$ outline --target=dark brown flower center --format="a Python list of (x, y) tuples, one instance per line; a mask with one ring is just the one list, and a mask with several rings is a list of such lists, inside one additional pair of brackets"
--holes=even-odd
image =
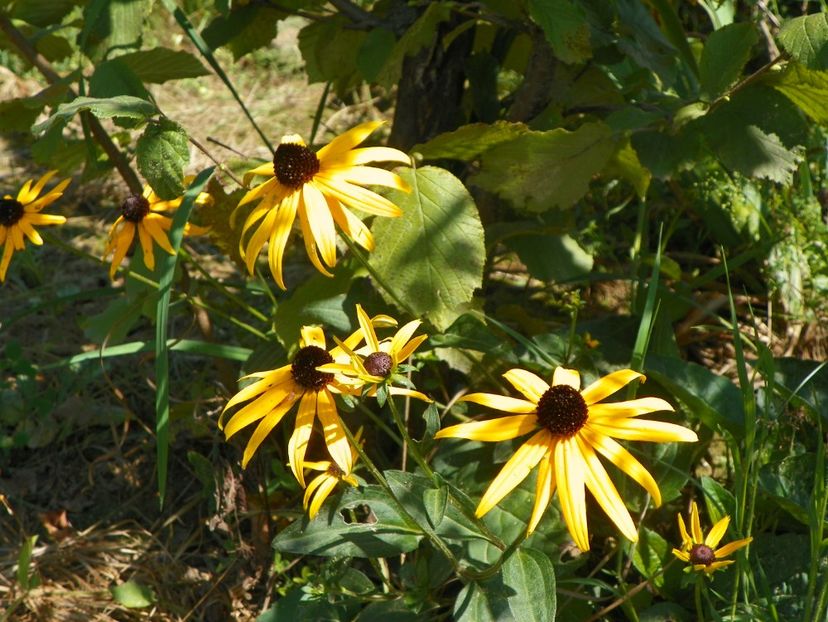
[(694, 544), (689, 552), (689, 558), (691, 563), (695, 565), (702, 565), (709, 566), (716, 561), (715, 554), (711, 547), (704, 544)]
[(588, 410), (586, 402), (578, 391), (567, 385), (556, 385), (549, 388), (541, 397), (537, 405), (537, 415), (539, 424), (547, 429), (554, 435), (567, 438), (577, 433), (588, 419)]
[(386, 378), (390, 373), (393, 365), (393, 361), (390, 355), (384, 352), (374, 352), (366, 357), (363, 364), (367, 372), (373, 376), (376, 376)]
[(10, 227), (20, 221), (24, 213), (24, 207), (22, 203), (12, 198), (0, 198), (0, 225), (7, 227)]
[(334, 375), (330, 373), (320, 372), (316, 370), (317, 367), (330, 363), (334, 361), (333, 357), (325, 350), (317, 346), (312, 345), (301, 348), (294, 359), (291, 368), (293, 378), (297, 384), (307, 390), (319, 391), (325, 386), (333, 380)]
[(140, 223), (150, 211), (150, 205), (148, 200), (141, 195), (134, 194), (127, 197), (123, 202), (121, 206), (122, 215), (125, 220), (134, 223)]
[(332, 462), (331, 463), (326, 472), (329, 476), (334, 477), (338, 479), (342, 479), (345, 475), (343, 471), (341, 470), (339, 466)]
[(304, 145), (293, 143), (282, 143), (277, 148), (274, 154), (273, 162), (274, 174), (281, 184), (290, 188), (298, 188), (310, 181), (319, 170), (320, 164), (316, 154)]

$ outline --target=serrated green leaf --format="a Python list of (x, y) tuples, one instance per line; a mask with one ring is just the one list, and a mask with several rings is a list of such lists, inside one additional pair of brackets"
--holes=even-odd
[(89, 83), (89, 95), (96, 98), (107, 98), (119, 96), (131, 96), (150, 101), (150, 95), (140, 78), (118, 58), (109, 61), (105, 61), (97, 65)]
[(126, 65), (145, 83), (163, 83), (170, 80), (198, 77), (209, 73), (199, 60), (187, 51), (177, 51), (161, 47), (121, 55), (116, 59)]
[(813, 71), (797, 63), (788, 63), (785, 70), (774, 75), (767, 83), (782, 93), (804, 112), (815, 121), (822, 124), (828, 123), (828, 71)]
[(201, 34), (209, 46), (214, 50), (222, 46), (228, 46), (236, 61), (253, 50), (266, 46), (276, 37), (278, 30), (278, 21), (285, 16), (284, 12), (268, 7), (251, 4), (244, 6), (240, 6), (234, 9), (227, 15), (219, 15), (214, 18)]
[(119, 585), (110, 588), (110, 592), (114, 600), (119, 604), (128, 608), (141, 608), (150, 606), (156, 601), (156, 597), (152, 589), (133, 580), (130, 580)]
[(427, 160), (432, 159), (447, 159), (470, 160), (489, 150), (530, 131), (525, 124), (505, 121), (498, 121), (492, 124), (476, 123), (462, 126), (456, 130), (439, 135), (425, 143), (418, 144), (412, 148), (412, 152), (419, 153)]
[(21, 2), (19, 1), (15, 3), (12, 11), (11, 17), (28, 23), (37, 26), (45, 28), (59, 24), (62, 20), (77, 4), (76, 0), (26, 0)]
[(604, 176), (612, 178), (621, 178), (627, 181), (633, 188), (640, 199), (645, 199), (653, 175), (640, 161), (636, 152), (628, 140), (618, 147), (603, 172)]
[(358, 83), (361, 75), (357, 67), (357, 53), (367, 36), (365, 32), (347, 28), (348, 21), (339, 15), (329, 19), (316, 21), (304, 27), (299, 34), (299, 48), (306, 65), (305, 69), (310, 82), (332, 82), (338, 92)]
[(162, 119), (148, 124), (144, 132), (137, 142), (136, 149), (136, 159), (139, 170), (156, 194), (163, 200), (172, 200), (182, 195), (184, 191), (184, 169), (189, 163), (189, 145), (187, 133), (180, 125), (167, 119)]
[(812, 14), (795, 18), (785, 22), (779, 32), (778, 39), (783, 48), (797, 61), (811, 69), (818, 70), (828, 70), (828, 14), (821, 12)]
[(702, 54), (699, 66), (702, 95), (707, 101), (711, 101), (725, 92), (739, 77), (750, 55), (751, 50), (758, 40), (758, 34), (753, 24), (749, 22), (741, 22), (727, 25), (711, 33), (706, 42)]
[(396, 190), (389, 192), (389, 198), (403, 210), (400, 218), (377, 218), (372, 227), (378, 246), (370, 258), (370, 264), (392, 284), (395, 294), (405, 302), (410, 312), (419, 317), (427, 316), (438, 329), (446, 328), (454, 319), (459, 308), (471, 300), (474, 290), (481, 286), (485, 253), (482, 224), (474, 201), (462, 183), (447, 171), (428, 166), (417, 169), (404, 169), (399, 174), (412, 189), (409, 194)]
[(155, 115), (158, 111), (154, 105), (149, 102), (139, 98), (130, 96), (117, 96), (119, 97), (103, 98), (79, 97), (68, 103), (59, 105), (57, 111), (44, 121), (31, 129), (33, 133), (38, 134), (48, 131), (55, 124), (63, 125), (67, 122), (76, 114), (83, 111), (87, 111), (99, 118), (107, 118), (120, 117), (132, 119), (143, 120)]
[(584, 124), (575, 131), (557, 129), (545, 132), (529, 132), (484, 153), (480, 171), (472, 177), (471, 182), (510, 201), (520, 208), (535, 212), (542, 212), (554, 208), (568, 208), (585, 195), (592, 177), (604, 168), (617, 147), (611, 130), (602, 122)]
[(529, 0), (528, 5), (529, 13), (533, 20), (541, 27), (555, 55), (562, 61), (570, 64), (581, 63), (591, 58), (590, 31), (586, 16), (580, 5), (568, 0)]
[(116, 48), (120, 50), (137, 45), (142, 35), (144, 18), (148, 14), (151, 3), (147, 0), (120, 0), (116, 2), (109, 0), (91, 0), (84, 10), (83, 27), (77, 38), (82, 51), (93, 61), (97, 61), (104, 57), (109, 50)]

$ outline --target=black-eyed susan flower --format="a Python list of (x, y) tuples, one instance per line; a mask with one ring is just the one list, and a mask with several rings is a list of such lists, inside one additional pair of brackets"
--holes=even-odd
[[(333, 393), (350, 392), (350, 387), (340, 385), (335, 374), (318, 371), (319, 367), (346, 356), (340, 346), (326, 351), (325, 335), (320, 327), (306, 326), (301, 329), (300, 348), (291, 363), (275, 370), (253, 373), (242, 379), (258, 379), (234, 395), (225, 407), (222, 415), (231, 408), (244, 402), (249, 402), (231, 417), (223, 428), (227, 440), (243, 428), (259, 421), (244, 451), (242, 466), (246, 466), (262, 442), (292, 408), (294, 404), (299, 403), (293, 432), (289, 441), (288, 454), (290, 467), (301, 485), (305, 486), (302, 466), (315, 421), (318, 416), (323, 428), (324, 440), (331, 458), (344, 474), (352, 471), (353, 453), (339, 417)], [(356, 347), (362, 339), (362, 331), (356, 331), (343, 342), (348, 349)]]
[(399, 329), (391, 338), (379, 341), (374, 326), (397, 326), (397, 321), (389, 316), (383, 315), (370, 318), (358, 303), (356, 309), (361, 332), (366, 344), (355, 352), (347, 348), (342, 348), (349, 356), (346, 363), (335, 362), (320, 367), (320, 371), (340, 374), (346, 377), (345, 381), (360, 385), (367, 395), (376, 395), (378, 386), (387, 385), (389, 395), (402, 395), (429, 402), (433, 401), (422, 393), (413, 389), (393, 385), (394, 381), (408, 383), (405, 377), (398, 374), (398, 369), (428, 337), (427, 335), (414, 336), (421, 323), (418, 319), (409, 322)]
[[(324, 502), (340, 482), (344, 482), (353, 486), (359, 485), (357, 479), (348, 471), (344, 471), (335, 463), (331, 461), (306, 461), (302, 464), (304, 468), (319, 472), (308, 484), (303, 499), (303, 505), (311, 520), (316, 516)], [(351, 464), (355, 463), (356, 459), (355, 451), (349, 446), (352, 452)]]
[(18, 250), (23, 250), (25, 245), (24, 238), (28, 238), (34, 245), (42, 245), (43, 241), (34, 226), (63, 224), (67, 218), (58, 215), (40, 214), (41, 210), (61, 197), (70, 180), (63, 180), (42, 196), (40, 195), (46, 184), (58, 171), (48, 171), (35, 184), (33, 180), (26, 181), (15, 197), (7, 194), (0, 198), (0, 246), (4, 247), (0, 262), (0, 282), (4, 281), (7, 270), (14, 252)]
[[(410, 158), (399, 150), (386, 147), (356, 148), (383, 122), (366, 122), (335, 138), (317, 152), (312, 151), (297, 134), (284, 136), (275, 151), (273, 160), (248, 171), (245, 183), (255, 175), (268, 176), (268, 180), (250, 190), (241, 200), (238, 208), (258, 200), (257, 205), (247, 217), (242, 230), (239, 250), (251, 275), (258, 255), (267, 241), (270, 270), (279, 286), (285, 289), (282, 273), (283, 254), (297, 213), (307, 253), (314, 266), (322, 273), (331, 276), (325, 266), (332, 267), (336, 264), (336, 225), (346, 235), (368, 251), (374, 250), (373, 236), (363, 222), (351, 212), (351, 208), (373, 215), (395, 217), (401, 214), (400, 209), (389, 200), (363, 187), (367, 185), (380, 185), (407, 191), (408, 187), (399, 176), (386, 170), (365, 165), (372, 162), (392, 162), (410, 164)], [(248, 231), (252, 233), (245, 244)]]
[(752, 541), (752, 537), (737, 540), (716, 549), (725, 534), (731, 517), (725, 516), (715, 524), (705, 538), (702, 532), (697, 504), (692, 501), (690, 512), (690, 532), (689, 534), (681, 514), (677, 514), (679, 528), (682, 539), (681, 549), (672, 549), (673, 554), (679, 559), (692, 565), (692, 570), (709, 574), (734, 562), (734, 560), (723, 559), (737, 550), (746, 546)]
[[(144, 262), (149, 270), (154, 270), (155, 265), (154, 250), (154, 243), (170, 254), (175, 254), (167, 234), (172, 224), (172, 219), (162, 213), (175, 211), (182, 204), (183, 196), (172, 200), (162, 200), (146, 185), (141, 195), (135, 194), (129, 196), (121, 203), (121, 214), (110, 229), (108, 242), (104, 254), (104, 258), (114, 251), (110, 269), (110, 278), (114, 279), (115, 273), (122, 262), (137, 234), (143, 253)], [(206, 233), (206, 228), (187, 223), (184, 230), (185, 235)], [(208, 193), (200, 193), (196, 199), (196, 205), (208, 205), (213, 201)], [(193, 178), (185, 178), (185, 182), (189, 183)]]
[(638, 418), (641, 414), (658, 411), (673, 411), (672, 405), (660, 398), (650, 397), (615, 403), (598, 403), (635, 379), (645, 380), (643, 375), (628, 369), (615, 371), (580, 391), (580, 377), (577, 371), (559, 367), (554, 370), (551, 386), (535, 374), (521, 369), (511, 369), (503, 375), (526, 399), (483, 393), (469, 394), (460, 399), (514, 414), (491, 420), (460, 424), (441, 430), (435, 438), (455, 437), (483, 441), (502, 441), (533, 433), (506, 463), (484, 494), (477, 508), (477, 515), (481, 516), (488, 512), (538, 465), (535, 502), (528, 524), (527, 534), (535, 529), (556, 488), (564, 520), (575, 543), (583, 551), (589, 550), (585, 489), (589, 489), (604, 511), (626, 537), (632, 541), (637, 541), (637, 531), (623, 501), (598, 456), (603, 456), (636, 481), (651, 495), (656, 505), (661, 503), (660, 491), (654, 479), (641, 463), (614, 439), (661, 442), (698, 440), (694, 431), (675, 424)]

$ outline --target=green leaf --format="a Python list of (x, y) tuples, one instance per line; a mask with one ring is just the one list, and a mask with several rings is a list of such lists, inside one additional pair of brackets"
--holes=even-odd
[(44, 28), (60, 24), (62, 20), (78, 3), (76, 0), (24, 0), (15, 3), (10, 17), (21, 20), (30, 24)]
[(512, 140), (529, 131), (525, 124), (505, 121), (498, 121), (492, 124), (477, 123), (465, 125), (451, 132), (443, 133), (428, 141), (414, 146), (412, 152), (421, 154), (426, 160), (441, 159), (447, 159), (470, 160), (489, 150), (501, 144)]
[(507, 600), (511, 612), (515, 620), (543, 622), (554, 620), (556, 613), (556, 585), (554, 568), (551, 561), (547, 555), (535, 549), (525, 547), (517, 550), (507, 559), (502, 568), (503, 582), (506, 587), (514, 592)]
[(0, 102), (0, 131), (28, 131), (36, 119), (47, 105), (52, 105), (63, 99), (68, 89), (68, 84), (62, 81), (49, 86), (38, 93), (29, 97), (7, 99)]
[[(317, 516), (310, 522), (305, 516), (279, 532), (273, 541), (273, 546), (277, 551), (331, 557), (340, 556), (363, 557), (388, 557), (414, 550), (419, 544), (422, 534), (415, 526), (408, 525), (380, 487), (369, 485), (359, 489), (347, 488), (339, 503), (326, 502)], [(372, 511), (371, 521), (362, 522), (350, 511), (365, 505)]]
[(632, 187), (639, 198), (643, 200), (646, 196), (653, 175), (640, 161), (637, 153), (628, 139), (618, 147), (602, 173), (605, 177), (625, 179)]
[(707, 509), (710, 516), (711, 522), (715, 524), (725, 516), (733, 516), (736, 512), (736, 503), (734, 495), (718, 482), (712, 478), (704, 475), (701, 479), (701, 484), (704, 494)]
[(671, 545), (659, 534), (641, 525), (639, 533), (639, 541), (635, 544), (632, 557), (633, 565), (646, 579), (650, 579), (656, 588), (661, 588), (664, 584), (665, 578), (662, 572), (666, 560), (670, 558)]
[(647, 356), (646, 373), (659, 383), (670, 393), (686, 404), (691, 412), (700, 418), (711, 429), (722, 427), (736, 434), (741, 434), (744, 426), (744, 408), (741, 391), (727, 378), (717, 375), (700, 365), (673, 358), (668, 358), (656, 355)]
[(817, 123), (824, 124), (828, 123), (828, 71), (812, 71), (797, 63), (788, 63), (785, 70), (773, 75), (767, 82), (788, 98)]
[(786, 21), (779, 32), (778, 39), (783, 48), (797, 61), (803, 64), (810, 69), (821, 70), (828, 70), (828, 15), (824, 12), (818, 12), (813, 14), (799, 17)]
[(151, 588), (132, 580), (130, 580), (119, 585), (111, 587), (109, 590), (114, 600), (119, 604), (128, 608), (140, 608), (147, 607), (156, 602), (156, 596)]
[(25, 539), (18, 555), (17, 564), (17, 582), (24, 591), (33, 587), (32, 582), (31, 565), (33, 550), (38, 538), (36, 534)]
[(699, 67), (702, 97), (709, 101), (713, 100), (724, 93), (739, 77), (750, 56), (751, 50), (758, 40), (758, 34), (753, 24), (749, 22), (741, 22), (727, 25), (711, 33), (706, 42), (703, 50)]
[(776, 358), (773, 365), (774, 381), (786, 389), (785, 398), (797, 391), (795, 400), (802, 400), (816, 413), (820, 413), (824, 419), (828, 420), (828, 412), (825, 407), (828, 402), (828, 366), (815, 361), (810, 361), (794, 358)]
[(118, 58), (113, 60), (105, 61), (97, 65), (89, 83), (89, 95), (96, 98), (107, 98), (119, 96), (131, 96), (150, 101), (150, 95), (141, 80), (122, 60)]
[(57, 111), (44, 121), (32, 128), (32, 133), (39, 134), (47, 131), (55, 124), (62, 126), (66, 123), (76, 114), (83, 111), (88, 111), (96, 117), (101, 118), (109, 118), (118, 117), (143, 120), (155, 115), (158, 111), (154, 105), (149, 102), (139, 98), (130, 96), (117, 96), (119, 97), (103, 98), (78, 97), (71, 102), (59, 105)]
[[(761, 468), (759, 478), (760, 487), (783, 509), (800, 522), (806, 525), (810, 524), (809, 513), (812, 506), (811, 494), (817, 465), (816, 455), (812, 453), (806, 453), (788, 457), (777, 463), (767, 464)], [(827, 468), (824, 477), (828, 476)], [(823, 523), (827, 519), (823, 515)]]
[(567, 235), (530, 234), (510, 237), (505, 241), (506, 246), (515, 251), (526, 266), (530, 274), (539, 280), (551, 282), (560, 282), (576, 280), (586, 277), (591, 271), (593, 266), (593, 259), (591, 255), (582, 249), (576, 241)]
[(555, 208), (568, 208), (585, 195), (592, 177), (603, 169), (614, 152), (616, 147), (611, 130), (602, 122), (584, 124), (575, 131), (556, 129), (545, 132), (529, 132), (484, 153), (480, 171), (472, 177), (471, 182), (512, 202), (517, 206), (533, 212), (540, 212)]
[(376, 248), (369, 259), (374, 270), (388, 278), (395, 294), (402, 299), (411, 313), (416, 317), (426, 316), (439, 330), (446, 327), (455, 319), (458, 308), (471, 300), (474, 290), (481, 285), (485, 253), (482, 224), (473, 199), (461, 182), (447, 171), (428, 166), (417, 169), (402, 169), (400, 175), (412, 189), (410, 193), (395, 190), (388, 193), (389, 198), (403, 210), (400, 218), (376, 218), (372, 228), (377, 241)]
[(163, 83), (170, 80), (199, 77), (209, 73), (199, 60), (189, 52), (183, 51), (177, 51), (162, 47), (130, 53), (120, 56), (116, 59), (128, 67), (145, 83)]
[(697, 127), (693, 124), (688, 123), (680, 128), (675, 134), (666, 131), (648, 130), (634, 133), (631, 138), (631, 142), (641, 164), (655, 176), (659, 178), (667, 178), (679, 170), (691, 167), (700, 156), (702, 142)]
[(316, 21), (304, 27), (299, 34), (299, 47), (306, 66), (305, 68), (309, 82), (332, 82), (338, 93), (360, 82), (361, 74), (357, 67), (357, 50), (361, 49), (367, 33), (345, 27), (351, 22), (340, 16), (334, 16), (333, 18)]
[(393, 32), (385, 27), (377, 27), (368, 32), (356, 56), (356, 65), (366, 82), (375, 82), (381, 70), (392, 52), (397, 41)]
[(181, 196), (184, 191), (184, 169), (189, 163), (189, 145), (187, 133), (180, 125), (167, 119), (150, 122), (137, 142), (136, 149), (136, 158), (138, 169), (158, 196), (163, 200), (171, 200)]
[(109, 50), (116, 48), (120, 50), (129, 47), (137, 46), (142, 35), (144, 17), (148, 14), (151, 2), (147, 0), (91, 0), (84, 10), (83, 19), (83, 27), (77, 38), (82, 51), (93, 61), (97, 61), (104, 57)]
[(217, 15), (201, 33), (208, 45), (214, 50), (222, 46), (228, 46), (236, 61), (253, 50), (269, 45), (276, 36), (278, 29), (278, 21), (285, 16), (284, 12), (268, 7), (250, 4), (233, 9), (228, 15)]
[(570, 0), (528, 0), (528, 7), (530, 16), (542, 29), (555, 55), (562, 61), (569, 64), (582, 63), (591, 58), (590, 31), (583, 8)]

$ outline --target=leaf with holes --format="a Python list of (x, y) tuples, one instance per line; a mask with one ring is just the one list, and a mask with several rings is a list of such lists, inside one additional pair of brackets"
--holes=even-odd
[(149, 124), (137, 142), (136, 157), (139, 170), (157, 195), (164, 200), (176, 199), (184, 193), (184, 168), (189, 162), (189, 147), (187, 133), (178, 124), (167, 119), (163, 119)]

